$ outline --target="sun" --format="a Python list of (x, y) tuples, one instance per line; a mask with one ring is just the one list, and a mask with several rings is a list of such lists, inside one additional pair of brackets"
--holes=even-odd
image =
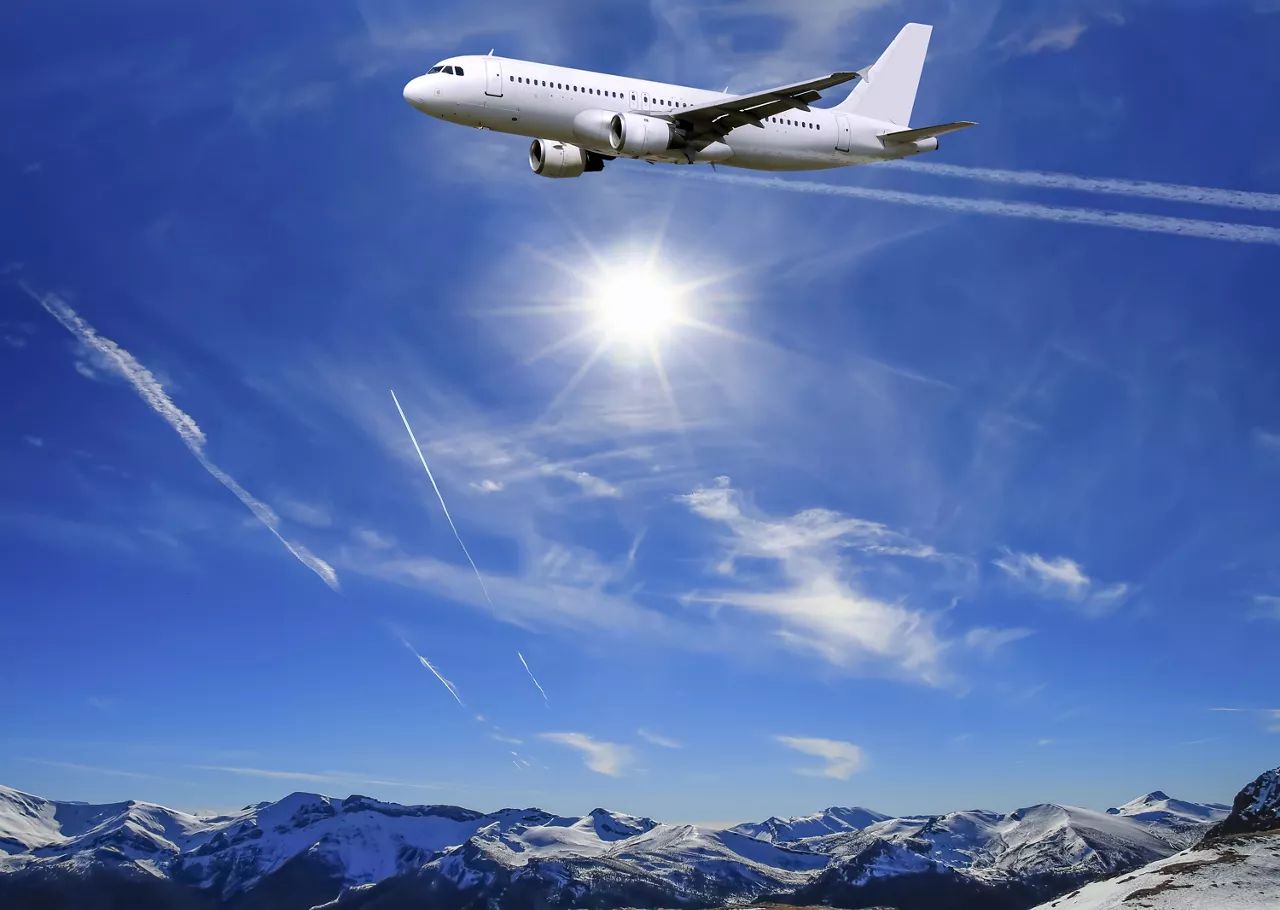
[(659, 342), (676, 327), (686, 322), (682, 287), (653, 265), (627, 265), (603, 268), (597, 279), (591, 282), (588, 303), (595, 316), (598, 327), (608, 342), (619, 343), (638, 349), (648, 349)]

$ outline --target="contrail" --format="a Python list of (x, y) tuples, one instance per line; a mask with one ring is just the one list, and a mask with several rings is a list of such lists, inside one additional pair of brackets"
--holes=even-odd
[(518, 656), (525, 669), (544, 699), (544, 700), (549, 708), (549, 700), (545, 691), (533, 674), (521, 652), (518, 652)]
[(442, 507), (443, 511), (455, 537), (474, 572), (486, 599), (492, 609), (496, 612), (496, 608), (488, 592), (479, 569), (466, 547), (450, 514), (444, 499), (431, 471), (404, 412), (393, 389), (391, 395), (422, 464)]
[(1203, 187), (1114, 178), (1093, 178), (1064, 174), (1033, 171), (1016, 171), (905, 160), (891, 163), (895, 166), (936, 176), (968, 179), (992, 183), (1044, 189), (1064, 190), (1139, 198), (1147, 198), (1179, 203), (1244, 209), (1254, 211), (1280, 211), (1280, 194)]
[[(492, 600), (477, 565), (471, 556), (450, 514), (442, 494), (436, 482), (409, 422), (393, 390), (391, 390), (391, 395), (417, 453), (440, 503), (447, 520), (457, 541), (473, 570), (490, 608), (496, 613), (497, 609)], [(549, 706), (546, 694), (532, 673), (522, 655), (517, 652), (522, 663)]]
[(141, 398), (175, 430), (191, 453), (205, 470), (238, 498), (271, 532), (292, 555), (318, 575), (332, 589), (339, 590), (338, 578), (333, 568), (302, 545), (287, 541), (279, 531), (279, 518), (269, 506), (253, 497), (229, 475), (213, 463), (205, 453), (206, 437), (194, 420), (174, 404), (157, 378), (130, 353), (111, 340), (100, 335), (61, 298), (52, 294), (40, 295), (24, 284), (23, 289), (85, 346), (97, 352), (114, 372), (130, 383)]
[(403, 644), (414, 654), (422, 665), (435, 675), (435, 676), (448, 690), (458, 703), (461, 706), (465, 707), (461, 699), (455, 686), (439, 672), (429, 660), (420, 654), (409, 644), (407, 640), (401, 639)]
[(681, 173), (687, 179), (711, 180), (800, 193), (847, 197), (937, 209), (956, 213), (991, 215), (1062, 223), (1087, 225), (1239, 243), (1280, 245), (1280, 228), (1084, 208), (921, 194), (827, 183), (716, 173)]

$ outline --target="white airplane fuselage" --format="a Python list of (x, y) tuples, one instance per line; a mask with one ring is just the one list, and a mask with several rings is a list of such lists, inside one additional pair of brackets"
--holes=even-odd
[[(626, 157), (675, 164), (711, 163), (763, 171), (801, 171), (827, 169), (907, 157), (938, 148), (937, 137), (910, 142), (885, 143), (880, 137), (902, 130), (904, 126), (830, 108), (792, 109), (763, 119), (762, 125), (741, 125), (700, 150), (674, 149), (627, 155), (610, 144), (609, 126), (615, 114), (631, 113), (655, 123), (654, 128), (667, 129), (683, 110), (702, 108), (733, 96), (695, 88), (493, 56), (458, 56), (440, 62), (431, 73), (415, 78), (404, 87), (404, 98), (417, 110), (449, 123), (567, 144), (609, 159)], [(538, 154), (536, 142), (530, 156)]]

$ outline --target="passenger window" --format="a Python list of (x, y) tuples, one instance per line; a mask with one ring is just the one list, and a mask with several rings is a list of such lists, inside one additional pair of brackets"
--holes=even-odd
[(456, 76), (463, 76), (464, 72), (463, 67), (457, 66), (454, 71)]
[(510, 76), (509, 78), (511, 82), (515, 82), (515, 78), (514, 76)]

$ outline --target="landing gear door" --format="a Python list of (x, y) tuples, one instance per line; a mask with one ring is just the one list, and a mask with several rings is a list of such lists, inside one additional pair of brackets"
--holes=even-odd
[(836, 113), (837, 129), (837, 135), (836, 150), (846, 152), (850, 151), (851, 145), (851, 131), (850, 122), (847, 116), (843, 114)]
[(501, 60), (487, 57), (485, 59), (487, 81), (486, 86), (486, 95), (494, 97), (503, 97), (503, 78)]

